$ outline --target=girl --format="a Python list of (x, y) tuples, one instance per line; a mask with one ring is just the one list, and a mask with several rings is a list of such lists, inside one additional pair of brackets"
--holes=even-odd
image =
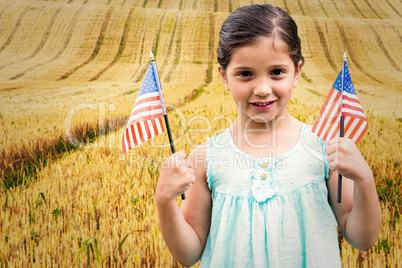
[[(295, 22), (284, 10), (270, 5), (253, 5), (240, 8), (233, 12), (222, 25), (218, 51), (219, 72), (224, 84), (238, 106), (237, 120), (221, 134), (209, 139), (194, 149), (187, 159), (184, 151), (173, 154), (163, 165), (156, 191), (156, 200), (162, 234), (173, 256), (185, 266), (191, 266), (201, 258), (201, 267), (341, 267), (336, 225), (348, 242), (358, 249), (369, 250), (377, 239), (380, 227), (381, 213), (372, 172), (354, 143), (347, 139), (338, 138), (325, 143), (311, 133), (311, 127), (300, 122), (288, 113), (287, 107), (292, 91), (296, 87), (304, 60), (301, 54), (300, 40)], [(337, 178), (338, 172), (348, 179), (344, 180), (342, 203), (336, 203)], [(175, 198), (186, 190), (186, 198), (180, 209)]]

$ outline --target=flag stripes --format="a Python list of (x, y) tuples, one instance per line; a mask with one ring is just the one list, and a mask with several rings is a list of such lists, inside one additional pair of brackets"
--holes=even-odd
[(141, 122), (129, 125), (126, 129), (123, 135), (123, 152), (125, 153), (135, 147), (139, 145), (149, 139), (155, 136), (164, 132), (164, 128), (162, 118), (158, 118), (156, 119), (146, 120)]
[(341, 96), (341, 92), (332, 87), (326, 100), (314, 125), (311, 131), (323, 140), (331, 139), (335, 137), (337, 132), (339, 132), (339, 116), (341, 111), (339, 101)]
[(345, 121), (344, 136), (350, 138), (356, 145), (359, 142), (367, 130), (368, 128), (368, 122), (359, 118), (347, 117), (345, 117)]

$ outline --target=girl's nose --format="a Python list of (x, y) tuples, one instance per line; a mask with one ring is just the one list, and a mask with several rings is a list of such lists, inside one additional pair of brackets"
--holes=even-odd
[(256, 85), (255, 86), (253, 91), (254, 95), (263, 96), (265, 96), (272, 93), (272, 89), (270, 84), (268, 80), (269, 79), (260, 79)]

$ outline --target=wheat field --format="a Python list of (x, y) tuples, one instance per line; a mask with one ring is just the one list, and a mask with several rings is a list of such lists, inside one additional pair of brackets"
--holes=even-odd
[(166, 132), (123, 155), (120, 142), (129, 115), (149, 63), (149, 50), (155, 54), (177, 151), (182, 150), (188, 153), (197, 145), (227, 128), (236, 117), (236, 107), (218, 76), (216, 54), (220, 26), (229, 13), (242, 5), (269, 3), (283, 8), (294, 18), (299, 27), (303, 54), (306, 60), (301, 80), (289, 103), (289, 111), (298, 119), (309, 124), (314, 122), (329, 90), (341, 69), (343, 52), (347, 51), (349, 68), (357, 94), (368, 119), (369, 129), (358, 146), (373, 171), (382, 208), (382, 228), (376, 245), (367, 253), (356, 250), (340, 237), (341, 256), (343, 267), (399, 267), (402, 262), (402, 193), (401, 189), (402, 125), (402, 3), (398, 0), (271, 0), (47, 0), (0, 0), (0, 168), (1, 172), (0, 219), (0, 261), (2, 267), (104, 267), (179, 267), (168, 251), (159, 230), (154, 194), (161, 165), (170, 154)]

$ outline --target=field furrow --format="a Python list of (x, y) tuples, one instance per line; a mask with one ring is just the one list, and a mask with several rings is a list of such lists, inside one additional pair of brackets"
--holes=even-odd
[[(63, 48), (64, 39), (68, 32), (70, 25), (68, 22), (72, 19), (75, 13), (80, 7), (71, 8), (63, 7), (56, 19), (52, 30), (49, 34), (48, 40), (36, 54), (34, 57), (26, 59), (27, 60), (17, 62), (16, 64), (11, 65), (7, 68), (0, 70), (0, 79), (5, 80), (18, 75), (22, 76), (25, 70), (33, 68), (49, 61), (51, 58), (56, 56), (59, 51)], [(24, 27), (27, 31), (32, 33), (34, 39), (36, 33), (37, 35), (35, 44), (39, 45), (41, 40), (37, 32), (31, 30), (30, 20), (26, 19)], [(16, 46), (19, 50), (23, 46), (25, 37), (21, 35), (20, 40), (17, 40)], [(32, 53), (35, 46), (30, 47), (27, 43), (25, 49), (30, 48), (29, 52), (23, 56), (28, 56)], [(45, 30), (48, 24), (47, 17), (43, 18), (42, 22), (46, 23), (46, 27), (42, 29)], [(46, 31), (40, 31), (43, 35)]]
[[(328, 10), (330, 18), (331, 17), (336, 17), (340, 16), (341, 17), (345, 17), (345, 14), (343, 12), (342, 13), (338, 7), (339, 2), (335, 1), (336, 0), (331, 0), (331, 2), (324, 2), (326, 7), (326, 10)], [(324, 0), (320, 0), (322, 1)]]
[(351, 15), (355, 18), (366, 18), (366, 17), (363, 13), (358, 5), (357, 5), (355, 0), (351, 0), (349, 1), (343, 2), (348, 10), (350, 10)]
[(390, 18), (388, 14), (384, 11), (383, 6), (387, 5), (384, 2), (380, 3), (378, 2), (380, 1), (366, 0), (365, 1), (369, 7), (372, 13), (374, 13), (377, 18), (381, 20), (384, 19), (388, 19)]
[(92, 78), (91, 79), (90, 81), (92, 81), (96, 80), (105, 72), (118, 62), (124, 51), (126, 44), (128, 30), (129, 22), (130, 22), (133, 10), (134, 9), (131, 9), (127, 17), (124, 27), (123, 32), (119, 45), (119, 49), (115, 57), (111, 63), (104, 68)]
[[(382, 52), (386, 59), (386, 61), (382, 60), (380, 55), (377, 55), (373, 53), (370, 56), (377, 61), (383, 63), (387, 61), (389, 62), (389, 64), (399, 72), (402, 72), (401, 68), (398, 63), (394, 60), (394, 57), (390, 55), (387, 48), (384, 45), (384, 43), (382, 39), (379, 34), (373, 26), (370, 27), (370, 28), (374, 36), (376, 41), (376, 45), (381, 48), (381, 52)], [(389, 66), (378, 66), (383, 70), (390, 70)], [(399, 46), (394, 43), (394, 45)], [(400, 44), (399, 47), (401, 47)]]
[(82, 3), (85, 4), (100, 5), (106, 5), (106, 3), (110, 0), (86, 0)]
[[(372, 5), (374, 5), (378, 8), (377, 9), (379, 13), (381, 9), (382, 8), (375, 4), (375, 1), (368, 2), (370, 1), (366, 0), (351, 0), (355, 7), (358, 11), (363, 17), (363, 18), (378, 19), (382, 19), (380, 15), (378, 14), (376, 10)], [(383, 12), (382, 15), (383, 13), (385, 17), (385, 15)]]
[[(177, 16), (176, 19), (175, 25), (172, 33), (172, 37), (170, 41), (168, 50), (167, 54), (167, 58), (170, 58), (171, 60), (170, 64), (167, 63), (170, 61), (165, 60), (162, 66), (162, 70), (163, 72), (165, 67), (167, 69), (166, 74), (163, 78), (164, 82), (168, 83), (172, 80), (173, 73), (180, 62), (180, 57), (182, 46), (182, 42), (183, 28), (185, 27), (184, 22), (186, 20), (187, 14), (181, 16)], [(171, 58), (173, 48), (174, 50), (174, 54)], [(175, 45), (173, 45), (173, 42), (175, 42)], [(184, 49), (188, 49), (185, 46)], [(172, 38), (175, 37), (175, 39)]]
[[(56, 9), (56, 10), (50, 19), (45, 31), (40, 42), (33, 52), (27, 57), (22, 60), (27, 60), (32, 58), (43, 48), (44, 44), (48, 41), (49, 35), (55, 23), (55, 21), (60, 12), (62, 8), (61, 5), (60, 7)], [(43, 19), (42, 17), (41, 19)]]
[(133, 0), (126, 0), (122, 3), (122, 7), (132, 8), (137, 7), (142, 7), (143, 5), (143, 1)]
[[(323, 1), (318, 0), (320, 7), (326, 17), (330, 17), (329, 13), (324, 6), (322, 2)], [(331, 16), (334, 16), (334, 14), (331, 14)]]
[(322, 46), (323, 55), (326, 59), (329, 64), (334, 71), (337, 72), (338, 70), (333, 60), (330, 52), (328, 48), (327, 42), (325, 36), (325, 35), (321, 27), (317, 21), (317, 20), (313, 18), (313, 21), (319, 37), (321, 46)]
[(159, 4), (161, 0), (145, 0), (143, 6), (143, 8), (158, 8)]
[[(80, 7), (75, 13), (71, 21), (66, 30), (66, 33), (65, 38), (62, 43), (60, 43), (61, 47), (60, 48), (57, 52), (52, 58), (48, 60), (32, 66), (17, 74), (11, 77), (10, 80), (13, 80), (18, 79), (25, 75), (27, 73), (31, 72), (39, 67), (43, 66), (44, 65), (49, 65), (49, 63), (58, 59), (65, 51), (68, 47), (71, 41), (71, 38), (75, 29), (76, 22), (80, 12), (83, 8), (84, 7)], [(42, 70), (39, 70), (37, 73), (41, 74)]]
[(182, 22), (184, 19), (185, 14), (179, 12), (175, 14), (167, 14), (166, 21), (165, 25), (168, 26), (162, 32), (160, 37), (161, 41), (158, 49), (159, 55), (165, 56), (159, 65), (158, 70), (162, 81), (166, 80), (167, 72), (166, 70), (167, 66), (173, 67), (173, 62), (171, 57), (173, 49), (180, 49), (181, 36), (182, 30), (178, 29), (179, 27), (182, 28), (183, 26)]
[(148, 46), (148, 55), (145, 55), (147, 51), (144, 51), (144, 41), (146, 34), (152, 15), (150, 14), (144, 14), (144, 10), (140, 9), (133, 9), (131, 19), (127, 21), (127, 29), (124, 38), (124, 48), (121, 53), (117, 62), (111, 66), (109, 70), (101, 76), (101, 80), (108, 81), (131, 81), (138, 71), (142, 58), (149, 59), (149, 51), (153, 48)]
[(114, 61), (115, 57), (119, 52), (120, 44), (123, 34), (125, 22), (126, 21), (130, 10), (126, 9), (117, 10), (115, 7), (111, 7), (107, 14), (98, 37), (96, 45), (90, 59), (88, 59), (86, 63), (69, 76), (71, 79), (84, 81), (88, 81), (96, 77), (96, 75)]
[(318, 0), (303, 0), (301, 1), (300, 2), (301, 6), (304, 6), (305, 12), (304, 10), (305, 14), (306, 14), (311, 17), (327, 17), (329, 16), (327, 11), (324, 6), (323, 3)]
[[(0, 70), (8, 66), (17, 62), (22, 61), (28, 60), (34, 57), (42, 48), (47, 41), (50, 33), (57, 17), (63, 6), (59, 6), (53, 13), (54, 13), (50, 19), (47, 26), (46, 27), (42, 26), (42, 24), (38, 22), (37, 24), (43, 28), (41, 29), (45, 29), (42, 38), (37, 46), (32, 53), (25, 57), (26, 58), (18, 59), (16, 61), (15, 57), (9, 57), (10, 62), (1, 66), (0, 65)], [(35, 44), (35, 38), (26, 38), (24, 41), (24, 45), (20, 45), (23, 47), (26, 43), (26, 47), (32, 47), (33, 44)], [(46, 22), (48, 17), (43, 14), (41, 14), (37, 17), (40, 17), (42, 22)], [(35, 30), (31, 31), (36, 37), (41, 32), (38, 30), (33, 29)], [(22, 53), (17, 53), (20, 57), (18, 58), (20, 58), (25, 55)], [(20, 51), (24, 48), (20, 48), (19, 51)], [(51, 11), (53, 10), (48, 9)], [(29, 22), (32, 23), (32, 21)]]
[[(395, 61), (390, 54), (391, 49), (387, 49), (383, 44), (383, 42), (379, 35), (377, 31), (368, 25), (366, 29), (371, 34), (365, 34), (361, 32), (356, 32), (356, 36), (362, 41), (362, 45), (365, 44), (364, 48), (366, 52), (361, 54), (366, 56), (366, 62), (359, 59), (358, 60), (364, 64), (366, 70), (372, 75), (376, 77), (383, 83), (390, 85), (394, 85), (395, 90), (396, 89), (401, 86), (399, 76), (401, 74), (400, 67)], [(395, 50), (402, 52), (402, 47), (400, 46)], [(376, 26), (382, 28), (381, 25), (376, 24)]]
[[(208, 86), (213, 80), (213, 68), (215, 61), (216, 50), (215, 43), (215, 20), (213, 15), (205, 13), (205, 17), (189, 17), (185, 23), (185, 25), (191, 25), (192, 31), (186, 32), (183, 36), (181, 44), (186, 43), (193, 44), (194, 50), (185, 47), (180, 50), (180, 64), (173, 70), (171, 80), (165, 88), (167, 93), (165, 93), (167, 102), (176, 102), (180, 106), (188, 103), (203, 94)], [(195, 40), (194, 36), (199, 36)], [(184, 85), (184, 89), (181, 85)]]
[[(184, 20), (180, 35), (180, 40), (176, 49), (171, 68), (167, 74), (165, 82), (169, 82), (168, 89), (172, 89), (180, 95), (179, 84), (186, 83), (186, 92), (192, 92), (197, 89), (201, 93), (201, 89), (207, 85), (211, 79), (207, 78), (210, 76), (210, 66), (215, 62), (213, 58), (215, 54), (214, 40), (214, 23), (213, 16), (205, 13), (201, 16), (197, 16), (193, 13), (189, 13)], [(187, 28), (187, 32), (183, 30)], [(212, 52), (212, 58), (210, 55)]]
[[(295, 17), (296, 21), (299, 26), (299, 35), (302, 41), (302, 52), (305, 59), (305, 63), (302, 69), (301, 81), (299, 83), (299, 89), (294, 92), (300, 92), (300, 89), (307, 85), (312, 86), (312, 84), (316, 85), (315, 90), (321, 94), (325, 94), (331, 84), (327, 81), (336, 74), (332, 69), (325, 56), (323, 57), (317, 57), (322, 54), (322, 49), (316, 44), (320, 44), (320, 38), (315, 28), (313, 20), (309, 18), (303, 17)], [(307, 35), (311, 37), (307, 39), (302, 37)]]
[(231, 12), (238, 7), (250, 4), (263, 4), (270, 3), (281, 7), (291, 14), (302, 14), (317, 17), (348, 17), (378, 19), (401, 18), (400, 9), (401, 3), (397, 1), (381, 0), (382, 1), (362, 0), (345, 0), (341, 1), (327, 0), (297, 0), (288, 2), (287, 0), (276, 0), (272, 1), (262, 0), (226, 0), (222, 1), (212, 0), (145, 0), (141, 1), (127, 0), (54, 0), (56, 2), (63, 4), (87, 5), (88, 4), (102, 6), (110, 6), (131, 8), (136, 7), (164, 9), (179, 10), (193, 10), (213, 12)]
[[(165, 58), (161, 57), (159, 62), (164, 62), (160, 65), (161, 69), (160, 76), (163, 83), (164, 81), (165, 99), (166, 103), (175, 103), (180, 106), (184, 101), (189, 102), (198, 94), (203, 92), (200, 91), (197, 93), (205, 82), (205, 74), (207, 67), (207, 61), (200, 62), (188, 61), (186, 59), (197, 50), (193, 51), (187, 47), (182, 47), (183, 44), (188, 43), (189, 38), (191, 38), (190, 32), (183, 36), (183, 31), (184, 27), (195, 30), (201, 26), (201, 30), (208, 31), (208, 21), (201, 23), (193, 19), (189, 13), (182, 14), (179, 19), (174, 13), (166, 15), (166, 24), (169, 29), (170, 27), (171, 38), (166, 38), (165, 42), (161, 43), (158, 48), (162, 49), (158, 53), (158, 55), (164, 54)], [(176, 22), (181, 19), (184, 23), (180, 23), (177, 29), (174, 25), (173, 18)], [(160, 36), (162, 37), (167, 33), (165, 29)], [(170, 65), (170, 70), (162, 67), (167, 65)], [(171, 53), (171, 49), (176, 52)], [(171, 83), (167, 83), (170, 78)]]
[[(2, 19), (8, 8), (10, 8), (11, 5), (10, 5), (4, 4), (6, 5), (1, 6), (0, 17), (0, 23)], [(0, 34), (0, 38), (1, 36), (3, 34)]]
[(348, 4), (350, 4), (350, 1), (341, 1), (331, 0), (330, 2), (326, 2), (326, 6), (328, 6), (328, 10), (333, 9), (337, 10), (339, 13), (341, 18), (342, 17), (347, 18), (354, 17), (353, 12), (355, 12), (354, 8)]
[(197, 10), (197, 5), (199, 0), (193, 0), (192, 3), (192, 10)]
[(230, 11), (229, 5), (230, 7), (230, 0), (225, 0), (223, 1), (218, 1), (217, 4), (217, 11), (220, 12), (230, 12), (229, 9)]
[[(389, 27), (384, 27), (385, 32), (379, 32), (384, 36), (383, 40), (386, 40), (387, 46), (389, 50), (393, 51), (393, 56), (400, 65), (402, 54), (401, 52), (400, 54), (400, 50), (402, 46), (402, 36), (399, 31), (398, 29), (402, 27), (398, 25), (392, 25)], [(397, 37), (398, 42), (394, 41)], [(394, 47), (393, 44), (398, 44)]]
[(180, 10), (197, 10), (197, 0), (180, 0), (179, 7)]
[[(32, 4), (24, 7), (18, 17), (18, 19), (15, 24), (13, 28), (11, 30), (7, 38), (0, 48), (0, 53), (3, 52), (12, 41), (20, 26), (22, 21), (23, 21), (25, 15), (30, 9), (30, 7), (34, 4)], [(4, 16), (4, 19), (7, 19), (7, 16)], [(15, 13), (14, 14), (15, 16)]]
[[(367, 62), (365, 57), (362, 61), (359, 61), (358, 55), (355, 54), (359, 52), (358, 50), (353, 48), (351, 44), (353, 39), (354, 39), (355, 35), (348, 34), (346, 31), (352, 29), (352, 25), (348, 26), (344, 24), (341, 26), (337, 20), (335, 23), (338, 29), (342, 39), (343, 43), (344, 44), (349, 55), (350, 60), (357, 69), (363, 73), (369, 78), (376, 82), (381, 83), (381, 81), (376, 77), (370, 74), (366, 69), (367, 65), (361, 66), (363, 65), (359, 62)], [(363, 50), (365, 45), (361, 44), (357, 44), (355, 45), (359, 47), (359, 49)]]
[(209, 83), (213, 81), (213, 70), (214, 66), (217, 62), (216, 57), (216, 51), (218, 47), (219, 37), (219, 31), (216, 29), (222, 24), (219, 24), (219, 19), (218, 21), (216, 17), (211, 14), (209, 16), (209, 28), (208, 49), (208, 70), (206, 76), (206, 83)]
[[(402, 17), (401, 13), (402, 8), (402, 4), (400, 2), (399, 4), (395, 2), (394, 2), (391, 4), (389, 0), (386, 0), (386, 2), (389, 8), (387, 9), (388, 13), (394, 15), (391, 17), (394, 17), (399, 18), (395, 16), (395, 14), (400, 17)], [(392, 13), (391, 11), (392, 9)]]
[(180, 1), (174, 0), (161, 0), (158, 4), (158, 8), (167, 9), (181, 10), (183, 6), (183, 0), (178, 0)]
[[(104, 39), (104, 34), (108, 24), (110, 20), (111, 9), (109, 9), (103, 18), (102, 16), (104, 13), (99, 11), (97, 14), (97, 20), (94, 20), (90, 28), (92, 33), (97, 32), (97, 26), (101, 25), (95, 46), (92, 50), (92, 53), (88, 53), (88, 47), (92, 47), (92, 44), (90, 42), (94, 36), (88, 32), (88, 36), (92, 38), (89, 38), (83, 42), (82, 46), (86, 48), (86, 49), (77, 53), (78, 55), (77, 61), (89, 55), (88, 59), (77, 66), (76, 66), (58, 78), (58, 80), (66, 79), (75, 72), (89, 63), (98, 55), (101, 46)], [(98, 20), (103, 20), (99, 25)]]
[(214, 1), (208, 0), (197, 0), (196, 5), (196, 7), (198, 11), (202, 11), (213, 12), (214, 10)]
[(275, 1), (275, 5), (283, 9), (290, 15), (291, 15), (291, 12), (288, 5), (288, 1), (286, 0), (280, 1), (276, 0), (278, 1)]
[(298, 14), (299, 13), (297, 12), (301, 12), (299, 14), (303, 15), (304, 16), (305, 16), (309, 15), (306, 10), (307, 8), (307, 6), (303, 6), (302, 3), (302, 1), (300, 0), (295, 1), (297, 2), (297, 6), (298, 8), (294, 13), (294, 14)]
[[(162, 26), (166, 13), (167, 12), (159, 12), (159, 16), (152, 16), (151, 26), (149, 27), (150, 31), (145, 31), (145, 35), (143, 39), (142, 48), (139, 62), (142, 67), (137, 69), (138, 71), (132, 75), (131, 79), (135, 79), (135, 82), (140, 82), (145, 76), (150, 61), (149, 56), (148, 49), (151, 48), (150, 51), (152, 51), (155, 57), (158, 55), (158, 51), (161, 33), (162, 31)], [(156, 28), (155, 25), (159, 25)]]
[(124, 5), (124, 2), (127, 0), (108, 0), (108, 2), (104, 5), (109, 6), (113, 6), (120, 7)]

